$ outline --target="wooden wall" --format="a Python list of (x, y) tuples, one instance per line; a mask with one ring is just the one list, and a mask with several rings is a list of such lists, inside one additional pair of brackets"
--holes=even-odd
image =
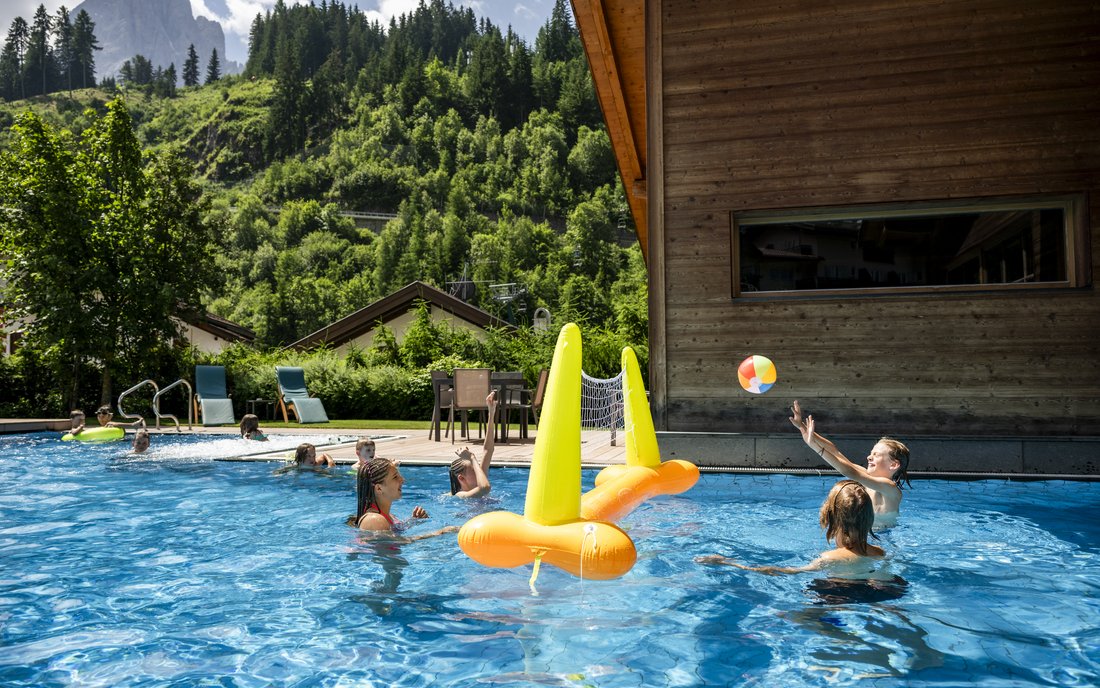
[[(988, 0), (854, 0), (775, 2), (768, 0), (648, 0), (650, 190), (651, 362), (655, 416), (661, 428), (673, 431), (790, 432), (784, 409), (799, 397), (829, 432), (913, 435), (1100, 435), (1100, 297), (1094, 284), (1100, 268), (1100, 4), (1082, 1)], [(1068, 193), (1085, 195), (1084, 239), (1077, 255), (1083, 286), (1006, 292), (733, 298), (730, 212)], [(748, 395), (737, 385), (736, 366), (749, 353), (768, 355), (778, 364), (780, 383), (764, 396)]]

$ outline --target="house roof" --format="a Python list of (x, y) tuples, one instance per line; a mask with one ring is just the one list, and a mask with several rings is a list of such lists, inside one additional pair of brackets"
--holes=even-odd
[(573, 12), (590, 67), (594, 84), (631, 211), (642, 252), (648, 262), (646, 88), (646, 38), (645, 3), (641, 0), (572, 0)]
[(254, 341), (256, 337), (255, 332), (248, 328), (208, 312), (196, 313), (181, 312), (179, 316), (183, 321), (192, 326), (222, 339), (250, 343)]
[(513, 329), (512, 325), (481, 309), (423, 282), (415, 281), (389, 295), (288, 345), (287, 349), (304, 350), (324, 344), (338, 346), (354, 339), (373, 329), (379, 321), (384, 323), (408, 312), (418, 301), (422, 300), (455, 316), (482, 328), (492, 327)]

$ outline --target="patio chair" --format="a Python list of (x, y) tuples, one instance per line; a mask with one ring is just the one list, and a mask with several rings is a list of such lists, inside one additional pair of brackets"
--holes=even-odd
[(299, 424), (328, 422), (328, 417), (321, 400), (310, 396), (306, 386), (303, 369), (299, 367), (287, 367), (275, 366), (279, 393), (278, 406), (282, 413), (285, 422), (289, 422), (288, 411), (294, 414)]
[(448, 428), (453, 445), (455, 440), (454, 423), (456, 411), (463, 414), (462, 427), (468, 429), (468, 411), (485, 411), (478, 420), (479, 438), (483, 433), (483, 420), (488, 408), (485, 401), (489, 394), (491, 386), (490, 381), (491, 371), (487, 368), (456, 368), (454, 371)]
[(193, 399), (195, 417), (205, 426), (232, 424), (236, 423), (231, 399), (226, 390), (226, 376), (224, 366), (197, 365), (195, 369), (195, 389)]
[(506, 408), (509, 412), (515, 410), (519, 412), (521, 437), (525, 439), (528, 435), (529, 414), (533, 416), (536, 426), (538, 422), (538, 416), (541, 410), (549, 373), (547, 367), (540, 370), (535, 390), (524, 389), (519, 391), (519, 398), (510, 400)]
[[(429, 440), (434, 436), (437, 442), (439, 438), (439, 429), (442, 422), (442, 412), (444, 408), (449, 408), (451, 404), (452, 390), (450, 383), (451, 379), (446, 371), (434, 370), (431, 375), (433, 390), (433, 411), (432, 422), (429, 432)], [(438, 386), (438, 398), (435, 398), (435, 390)]]

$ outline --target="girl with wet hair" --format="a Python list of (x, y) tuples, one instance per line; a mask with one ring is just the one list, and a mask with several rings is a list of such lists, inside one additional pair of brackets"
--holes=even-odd
[(260, 430), (258, 417), (254, 414), (247, 414), (241, 418), (240, 429), (241, 436), (247, 439), (259, 441), (267, 441), (268, 437)]
[[(375, 457), (359, 468), (356, 481), (357, 503), (356, 514), (348, 517), (346, 524), (364, 531), (391, 532), (400, 523), (391, 514), (392, 503), (401, 498), (404, 479), (395, 463), (388, 459)], [(409, 538), (409, 540), (416, 540), (456, 531), (458, 527), (448, 526), (437, 531)], [(421, 506), (415, 506), (411, 517), (419, 519), (426, 519), (430, 516)]]
[(866, 467), (855, 464), (842, 453), (834, 443), (816, 432), (813, 415), (807, 415), (804, 419), (798, 400), (792, 403), (790, 421), (801, 433), (806, 444), (826, 462), (845, 477), (862, 485), (871, 495), (877, 527), (888, 527), (896, 524), (902, 498), (902, 483), (908, 484), (907, 470), (909, 463), (909, 449), (900, 441), (884, 437), (873, 446), (866, 459)]
[(314, 469), (319, 468), (331, 468), (335, 466), (335, 461), (329, 454), (323, 453), (318, 457), (315, 446), (310, 443), (302, 443), (296, 448), (295, 457), (295, 463), (298, 468)]
[(861, 579), (877, 577), (879, 564), (886, 554), (882, 548), (868, 543), (867, 536), (876, 537), (872, 531), (875, 515), (870, 495), (864, 487), (854, 480), (844, 480), (834, 485), (822, 505), (819, 515), (820, 525), (824, 528), (827, 542), (835, 542), (836, 547), (819, 555), (814, 561), (802, 567), (750, 566), (738, 563), (732, 559), (719, 555), (702, 556), (695, 559), (697, 563), (726, 565), (767, 574), (796, 573), (821, 570), (827, 570), (831, 577)]
[(482, 457), (480, 462), (468, 447), (456, 452), (457, 458), (451, 462), (449, 469), (450, 489), (451, 495), (463, 498), (481, 497), (488, 494), (491, 489), (488, 473), (495, 448), (496, 416), (498, 404), (495, 391), (491, 391), (486, 400), (491, 427), (486, 428)]

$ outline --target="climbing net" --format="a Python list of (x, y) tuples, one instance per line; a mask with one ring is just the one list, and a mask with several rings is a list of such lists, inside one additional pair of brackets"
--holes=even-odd
[(582, 371), (581, 427), (591, 429), (605, 429), (611, 432), (611, 444), (615, 446), (617, 430), (624, 428), (622, 373), (613, 378), (607, 379), (594, 378)]

